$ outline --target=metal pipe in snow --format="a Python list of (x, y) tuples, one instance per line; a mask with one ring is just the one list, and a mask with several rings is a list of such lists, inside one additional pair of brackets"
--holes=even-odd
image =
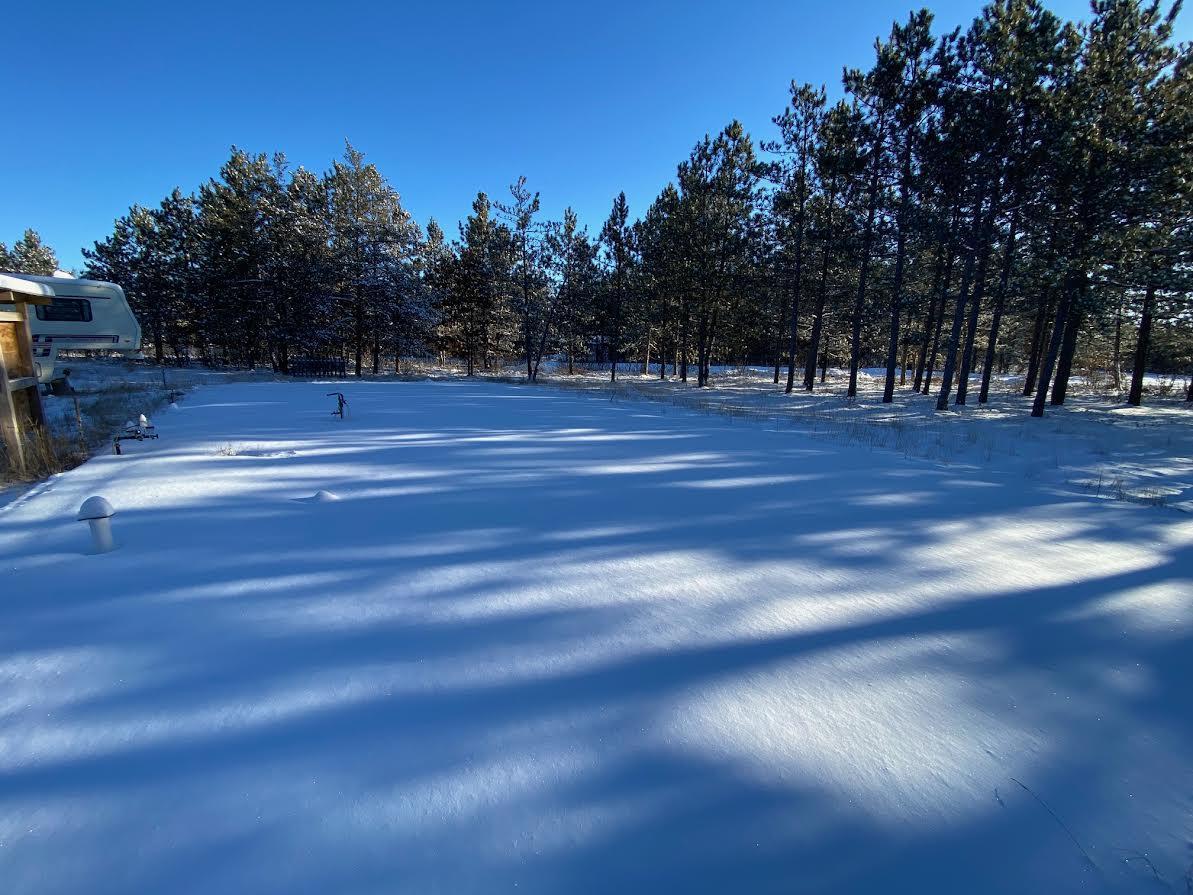
[(97, 554), (109, 552), (115, 548), (114, 542), (111, 530), (110, 518), (96, 518), (88, 520), (93, 542), (93, 552)]
[(93, 543), (93, 553), (99, 554), (108, 552), (116, 548), (112, 536), (110, 519), (116, 513), (109, 502), (101, 496), (93, 496), (84, 501), (76, 517), (77, 521), (88, 521)]

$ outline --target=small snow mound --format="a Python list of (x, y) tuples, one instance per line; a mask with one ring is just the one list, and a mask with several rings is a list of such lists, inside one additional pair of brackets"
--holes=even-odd
[(180, 409), (179, 405), (174, 402), (170, 402), (168, 409), (171, 411), (179, 411)]
[(306, 504), (323, 503), (335, 502), (341, 500), (340, 496), (330, 491), (321, 489), (311, 496), (291, 498), (293, 501)]

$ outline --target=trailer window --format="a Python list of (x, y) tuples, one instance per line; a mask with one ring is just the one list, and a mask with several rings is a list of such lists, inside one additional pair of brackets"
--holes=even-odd
[(89, 300), (76, 298), (54, 298), (51, 305), (34, 305), (37, 319), (44, 321), (63, 322), (90, 322), (92, 318), (91, 306)]

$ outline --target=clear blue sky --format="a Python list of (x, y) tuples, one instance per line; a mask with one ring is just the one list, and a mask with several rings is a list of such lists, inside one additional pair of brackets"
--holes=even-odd
[[(772, 136), (770, 117), (782, 109), (790, 79), (824, 82), (838, 92), (842, 65), (868, 65), (873, 40), (913, 6), (888, 0), (683, 2), (522, 3), (342, 2), (306, 6), (272, 0), (190, 3), (18, 3), (4, 13), (7, 49), (6, 110), (0, 171), (0, 239), (11, 245), (26, 226), (38, 229), (68, 267), (81, 266), (80, 248), (109, 233), (112, 221), (133, 203), (155, 204), (176, 185), (189, 192), (215, 173), (233, 144), (252, 151), (284, 151), (293, 163), (322, 172), (349, 139), (382, 169), (421, 224), (434, 215), (452, 236), (478, 188), (498, 196), (521, 173), (541, 194), (549, 217), (571, 203), (591, 229), (598, 229), (616, 192), (625, 189), (634, 215), (642, 212), (698, 138), (739, 117), (756, 138)], [(968, 23), (980, 9), (980, 0), (941, 0), (933, 5), (939, 30)], [(1053, 0), (1057, 14), (1081, 19), (1088, 9), (1084, 0)], [(1190, 37), (1187, 13), (1180, 34)]]

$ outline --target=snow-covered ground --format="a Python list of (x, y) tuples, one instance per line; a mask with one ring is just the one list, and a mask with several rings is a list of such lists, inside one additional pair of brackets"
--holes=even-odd
[[(245, 383), (203, 386), (156, 420), (162, 439), (100, 457), (34, 488), (0, 510), (0, 878), (4, 893), (759, 892), (1182, 892), (1193, 852), (1193, 518), (1172, 507), (1104, 499), (1062, 481), (1028, 477), (1015, 462), (947, 463), (845, 437), (809, 437), (799, 421), (698, 413), (675, 404), (487, 382)], [(93, 557), (76, 508), (93, 493), (114, 503), (117, 552)], [(330, 390), (348, 393), (350, 417), (332, 418)]]
[(1142, 407), (1131, 407), (1122, 400), (1075, 382), (1064, 407), (1048, 407), (1044, 419), (1030, 418), (1031, 399), (1021, 396), (1022, 377), (1003, 377), (993, 384), (988, 404), (978, 405), (979, 377), (973, 377), (966, 407), (936, 412), (936, 392), (929, 396), (914, 394), (909, 387), (897, 388), (893, 404), (881, 403), (885, 370), (861, 370), (857, 399), (846, 398), (848, 371), (829, 369), (828, 380), (809, 395), (798, 386), (791, 395), (772, 383), (772, 368), (716, 368), (709, 388), (697, 389), (693, 384), (633, 374), (622, 376), (614, 387), (600, 371), (552, 380), (555, 384), (614, 397), (646, 398), (678, 407), (793, 426), (820, 439), (897, 451), (905, 456), (932, 460), (962, 470), (993, 470), (1006, 479), (1023, 479), (1082, 494), (1169, 506), (1193, 513), (1193, 406), (1184, 400), (1186, 382), (1157, 376), (1146, 377), (1152, 391)]
[[(92, 454), (112, 451), (112, 437), (122, 431), (127, 421), (136, 419), (139, 413), (150, 415), (168, 403), (172, 392), (184, 391), (200, 385), (245, 381), (269, 381), (278, 378), (268, 371), (216, 370), (200, 367), (162, 368), (147, 363), (112, 359), (88, 359), (71, 357), (59, 366), (70, 371), (69, 381), (74, 392), (60, 395), (43, 394), (42, 405), (51, 436), (52, 447), (60, 468), (75, 465)], [(0, 456), (0, 508), (27, 491), (32, 484), (22, 476), (10, 481)], [(34, 469), (35, 477), (42, 471)]]

